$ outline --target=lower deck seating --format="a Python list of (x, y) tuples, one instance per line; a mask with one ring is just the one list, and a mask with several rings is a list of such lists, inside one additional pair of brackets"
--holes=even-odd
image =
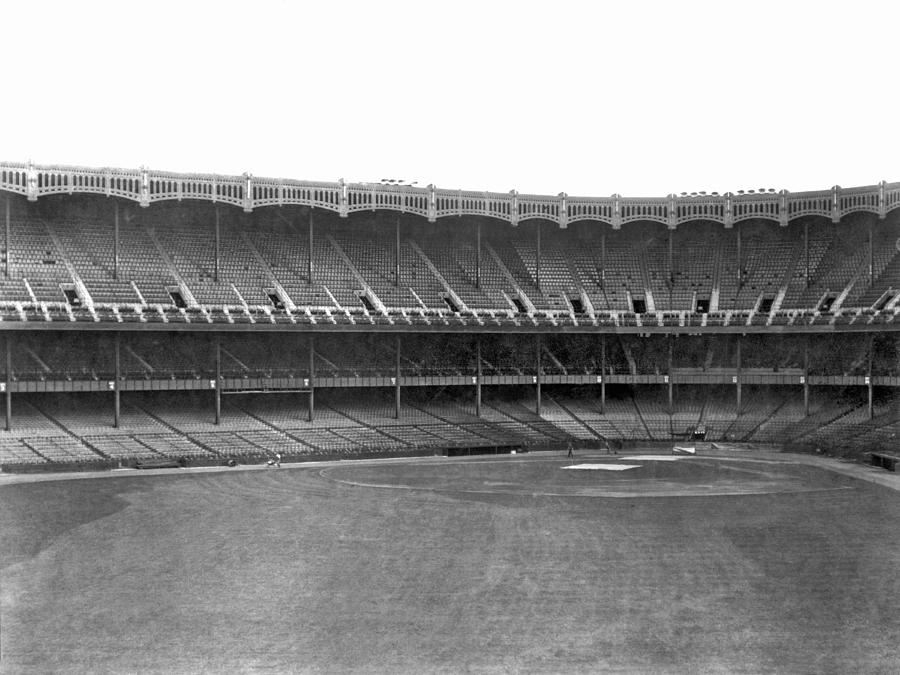
[(703, 387), (676, 397), (671, 413), (663, 393), (642, 387), (627, 395), (616, 388), (601, 410), (600, 401), (564, 390), (545, 395), (540, 416), (534, 411), (534, 398), (486, 398), (477, 417), (472, 400), (454, 393), (427, 398), (412, 392), (401, 407), (399, 418), (378, 394), (364, 390), (319, 392), (314, 421), (305, 420), (293, 397), (238, 397), (224, 406), (220, 425), (214, 424), (207, 401), (190, 393), (125, 394), (120, 428), (113, 428), (99, 399), (68, 406), (63, 397), (48, 395), (19, 395), (11, 431), (0, 431), (0, 466), (123, 462), (163, 458), (213, 462), (231, 459), (263, 461), (276, 453), (295, 458), (389, 454), (399, 452), (437, 451), (443, 448), (518, 445), (534, 448), (563, 447), (569, 440), (603, 449), (606, 441), (673, 442), (690, 437), (694, 429), (704, 429), (706, 441), (779, 443), (798, 444), (849, 452), (894, 445), (900, 431), (900, 411), (894, 398), (879, 397), (870, 421), (865, 398), (843, 398), (819, 389), (810, 398), (808, 416), (798, 387), (746, 388), (741, 411), (725, 389), (703, 400)]
[(20, 438), (0, 436), (0, 465), (25, 465), (46, 463), (48, 459), (38, 454)]
[(36, 454), (49, 462), (60, 463), (74, 463), (88, 461), (95, 461), (103, 459), (103, 455), (95, 451), (83, 441), (70, 436), (60, 434), (53, 436), (34, 436), (21, 439), (22, 443)]

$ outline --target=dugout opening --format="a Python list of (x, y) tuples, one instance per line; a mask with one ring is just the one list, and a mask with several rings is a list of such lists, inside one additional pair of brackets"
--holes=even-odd
[(450, 457), (507, 454), (517, 454), (527, 451), (520, 445), (501, 445), (497, 446), (461, 447), (449, 447), (441, 449), (439, 455)]

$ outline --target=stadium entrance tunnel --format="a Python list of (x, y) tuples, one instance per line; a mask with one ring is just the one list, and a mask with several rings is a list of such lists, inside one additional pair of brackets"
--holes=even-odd
[(854, 489), (855, 480), (822, 468), (780, 460), (745, 459), (719, 457), (627, 454), (616, 456), (603, 455), (583, 456), (573, 459), (537, 457), (479, 458), (451, 460), (433, 459), (377, 465), (345, 465), (323, 469), (319, 473), (325, 479), (357, 487), (404, 490), (424, 490), (461, 495), (506, 495), (593, 498), (736, 496)]

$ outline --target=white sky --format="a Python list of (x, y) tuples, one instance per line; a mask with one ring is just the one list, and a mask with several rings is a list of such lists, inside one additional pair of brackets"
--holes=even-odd
[(76, 2), (0, 2), (3, 96), (0, 105), (0, 160), (239, 174), (318, 180), (399, 178), (446, 188), (600, 196), (663, 196), (671, 192), (776, 188), (796, 191), (900, 180), (900, 49), (896, 40), (900, 3), (863, 0), (832, 5), (821, 2), (566, 2), (413, 2), (159, 1), (134, 3), (82, 1)]

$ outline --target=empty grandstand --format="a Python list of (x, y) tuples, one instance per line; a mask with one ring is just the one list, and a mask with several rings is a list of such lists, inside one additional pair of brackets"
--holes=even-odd
[(4, 227), (0, 303), (5, 430), (0, 433), (0, 465), (7, 469), (41, 466), (109, 466), (159, 457), (189, 462), (262, 461), (277, 450), (295, 458), (448, 452), (485, 448), (561, 447), (568, 442), (708, 440), (789, 444), (854, 452), (893, 445), (900, 430), (898, 333), (900, 305), (900, 183), (792, 194), (787, 192), (636, 199), (480, 193), (376, 184), (329, 183), (0, 163)]

